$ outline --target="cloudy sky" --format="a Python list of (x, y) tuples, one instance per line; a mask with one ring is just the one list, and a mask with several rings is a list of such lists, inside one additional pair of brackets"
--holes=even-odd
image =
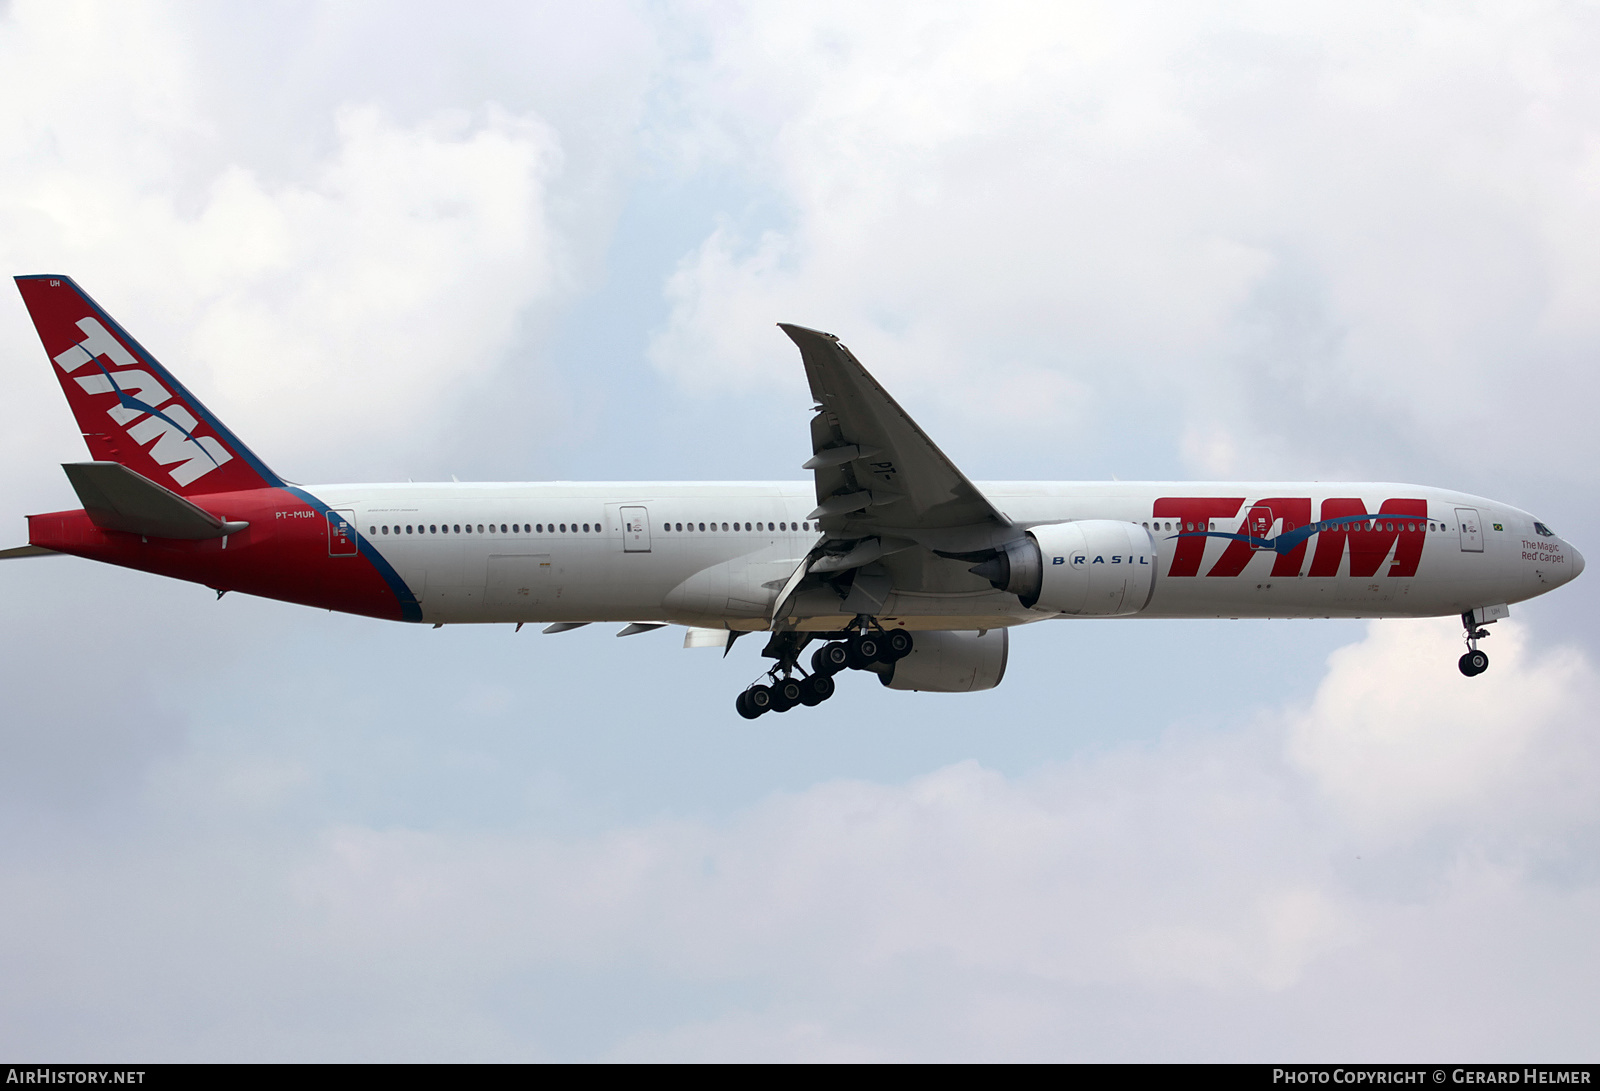
[[(1600, 550), (1593, 467), (1600, 463), (1600, 10), (1559, 3), (828, 4), (92, 4), (0, 2), (0, 252), (6, 272), (72, 274), (279, 471), (294, 480), (797, 478), (807, 452), (804, 378), (778, 320), (837, 332), (974, 479), (1348, 477), (1452, 486), (1528, 508), (1592, 555)], [(1567, 1060), (1594, 1056), (1600, 1010), (1600, 686), (1589, 580), (1517, 608), (1488, 643), (1490, 673), (1463, 680), (1455, 621), (1059, 622), (1016, 634), (1006, 684), (969, 697), (891, 693), (857, 676), (825, 710), (743, 722), (731, 699), (760, 670), (754, 651), (683, 651), (676, 636), (408, 627), (326, 614), (60, 558), (0, 565), (0, 1053), (33, 1059), (894, 1059)], [(75, 504), (58, 464), (85, 454), (19, 298), (0, 303), (4, 546), (25, 541), (24, 514)]]

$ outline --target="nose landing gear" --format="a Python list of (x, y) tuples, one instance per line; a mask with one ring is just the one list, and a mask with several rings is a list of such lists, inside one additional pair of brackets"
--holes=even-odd
[(1489, 659), (1486, 653), (1478, 649), (1477, 641), (1491, 635), (1486, 628), (1482, 628), (1474, 618), (1472, 610), (1462, 613), (1466, 643), (1468, 650), (1458, 661), (1459, 670), (1465, 677), (1475, 677), (1488, 669)]
[(910, 633), (901, 628), (885, 631), (872, 617), (858, 617), (853, 629), (831, 635), (835, 637), (812, 654), (811, 673), (796, 675), (800, 652), (814, 634), (791, 632), (775, 632), (762, 654), (777, 661), (768, 672), (769, 684), (758, 683), (745, 690), (736, 700), (736, 709), (745, 719), (755, 719), (769, 711), (784, 712), (798, 705), (813, 707), (829, 699), (836, 691), (835, 675), (846, 669), (870, 670), (896, 662), (912, 652), (914, 642)]

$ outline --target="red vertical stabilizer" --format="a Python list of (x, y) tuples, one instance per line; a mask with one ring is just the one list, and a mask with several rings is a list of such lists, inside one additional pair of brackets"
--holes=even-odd
[(36, 275), (14, 278), (94, 460), (118, 463), (180, 495), (186, 496), (283, 486), (283, 482), (133, 338), (67, 276)]

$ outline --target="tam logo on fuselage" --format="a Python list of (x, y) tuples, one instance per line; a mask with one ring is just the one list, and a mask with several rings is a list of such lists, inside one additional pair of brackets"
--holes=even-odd
[[(1176, 541), (1168, 576), (1199, 576), (1208, 538), (1224, 539), (1229, 543), (1205, 576), (1239, 576), (1254, 555), (1264, 552), (1274, 554), (1271, 577), (1297, 577), (1303, 572), (1308, 545), (1315, 539), (1316, 547), (1306, 576), (1336, 577), (1348, 550), (1350, 576), (1365, 578), (1375, 576), (1385, 560), (1393, 559), (1386, 575), (1393, 577), (1415, 576), (1427, 537), (1427, 502), (1422, 499), (1389, 499), (1373, 514), (1360, 498), (1329, 498), (1322, 501), (1319, 518), (1313, 521), (1311, 498), (1270, 498), (1257, 501), (1246, 509), (1243, 497), (1169, 497), (1156, 499), (1152, 513), (1163, 536)], [(1241, 508), (1246, 510), (1236, 532), (1216, 529), (1218, 522), (1239, 519)]]
[[(114, 393), (118, 398), (106, 414), (168, 472), (177, 485), (186, 486), (234, 458), (216, 437), (194, 435), (199, 423), (185, 407), (173, 401), (173, 395), (150, 373), (138, 367), (139, 362), (95, 317), (86, 317), (75, 322), (85, 338), (53, 359), (88, 394)], [(81, 376), (72, 374), (93, 363), (97, 372)], [(102, 356), (117, 366), (113, 371), (101, 362)]]

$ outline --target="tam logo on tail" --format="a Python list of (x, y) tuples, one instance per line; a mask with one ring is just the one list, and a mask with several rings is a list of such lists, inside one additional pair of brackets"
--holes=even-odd
[[(171, 402), (173, 396), (152, 374), (137, 367), (138, 361), (92, 316), (76, 321), (85, 338), (53, 359), (65, 373), (72, 374), (92, 363), (98, 367), (96, 373), (73, 377), (78, 385), (88, 394), (116, 393), (118, 402), (107, 410), (107, 415), (141, 446), (149, 446), (149, 454), (181, 486), (188, 485), (234, 458), (216, 437), (194, 435), (199, 423), (185, 407)], [(123, 369), (111, 371), (98, 362), (103, 355)]]
[(24, 276), (15, 280), (94, 460), (118, 462), (146, 478), (187, 496), (267, 487), (282, 487), (284, 483), (141, 345), (68, 277)]

